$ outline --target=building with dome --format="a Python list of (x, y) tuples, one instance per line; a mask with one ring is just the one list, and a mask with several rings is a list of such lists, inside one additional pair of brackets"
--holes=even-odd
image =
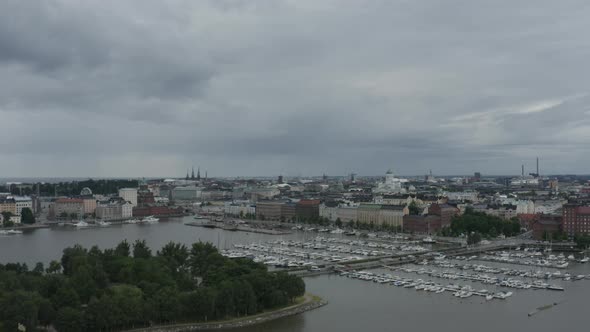
[(386, 173), (384, 182), (379, 182), (376, 189), (373, 191), (376, 193), (405, 193), (406, 190), (403, 186), (403, 184), (409, 181), (406, 179), (397, 178), (394, 173), (390, 168)]
[(93, 194), (92, 190), (90, 188), (86, 187), (85, 187), (81, 190), (80, 195), (81, 196), (92, 196)]

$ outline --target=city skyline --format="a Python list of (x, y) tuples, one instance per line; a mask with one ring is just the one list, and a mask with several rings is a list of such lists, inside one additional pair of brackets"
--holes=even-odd
[(590, 161), (585, 144), (590, 137), (589, 96), (590, 68), (585, 65), (590, 44), (586, 34), (590, 9), (584, 1), (495, 2), (492, 7), (468, 1), (431, 2), (291, 1), (214, 1), (180, 2), (173, 7), (158, 1), (143, 1), (139, 4), (114, 1), (95, 3), (54, 0), (41, 4), (21, 1), (3, 1), (0, 6), (0, 76), (5, 77), (0, 88), (0, 161), (0, 173), (4, 176), (145, 177), (180, 174), (189, 164), (206, 164), (211, 176), (257, 176), (267, 174), (381, 174), (391, 166), (399, 174), (425, 173), (432, 168), (436, 174), (519, 174), (522, 163), (534, 168), (534, 157), (542, 155), (542, 174), (585, 174)]

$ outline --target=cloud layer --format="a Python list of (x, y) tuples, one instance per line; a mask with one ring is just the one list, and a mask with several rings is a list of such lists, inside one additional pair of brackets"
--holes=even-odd
[(380, 174), (392, 166), (400, 174), (459, 174), (480, 171), (486, 174), (519, 174), (522, 162), (532, 167), (536, 156), (541, 157), (543, 173), (588, 173), (590, 129), (590, 39), (586, 36), (589, 29), (590, 5), (587, 1), (477, 1), (459, 0), (437, 1), (334, 0), (88, 1), (58, 0), (32, 1), (8, 0), (0, 2), (0, 172), (4, 176), (180, 176), (193, 164), (207, 169), (212, 176), (344, 174)]

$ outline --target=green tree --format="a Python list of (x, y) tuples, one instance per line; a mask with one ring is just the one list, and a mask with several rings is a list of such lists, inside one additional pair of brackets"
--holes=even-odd
[(49, 267), (47, 268), (46, 273), (53, 274), (51, 273), (56, 273), (60, 272), (61, 268), (61, 263), (55, 260), (52, 260), (50, 263)]
[(7, 211), (3, 211), (2, 213), (1, 211), (2, 216), (3, 226), (6, 227), (11, 227), (14, 225), (12, 221), (10, 220), (13, 215), (11, 212)]
[(123, 241), (119, 243), (115, 249), (115, 255), (119, 256), (128, 257), (130, 256), (130, 247), (129, 243), (125, 240), (123, 240)]
[(133, 257), (136, 258), (150, 258), (152, 255), (151, 250), (147, 245), (146, 241), (144, 240), (136, 240), (133, 246)]
[(21, 210), (21, 222), (25, 224), (34, 224), (36, 220), (34, 215), (30, 208), (26, 207)]
[(62, 307), (57, 313), (55, 321), (55, 327), (61, 332), (75, 332), (84, 331), (84, 316), (81, 310), (70, 307)]
[(480, 234), (476, 232), (473, 232), (469, 234), (467, 238), (467, 244), (470, 245), (479, 244), (477, 243), (481, 242), (481, 236)]
[(409, 213), (411, 215), (420, 215), (422, 211), (420, 209), (416, 203), (417, 202), (413, 201), (408, 205)]

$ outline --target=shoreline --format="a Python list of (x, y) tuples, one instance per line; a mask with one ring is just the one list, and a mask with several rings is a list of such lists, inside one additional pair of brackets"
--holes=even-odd
[(310, 293), (304, 294), (304, 302), (254, 315), (222, 321), (199, 323), (187, 323), (167, 325), (163, 325), (127, 330), (123, 330), (126, 332), (187, 332), (194, 331), (231, 329), (245, 327), (255, 325), (298, 314), (313, 310), (328, 304), (328, 302)]

